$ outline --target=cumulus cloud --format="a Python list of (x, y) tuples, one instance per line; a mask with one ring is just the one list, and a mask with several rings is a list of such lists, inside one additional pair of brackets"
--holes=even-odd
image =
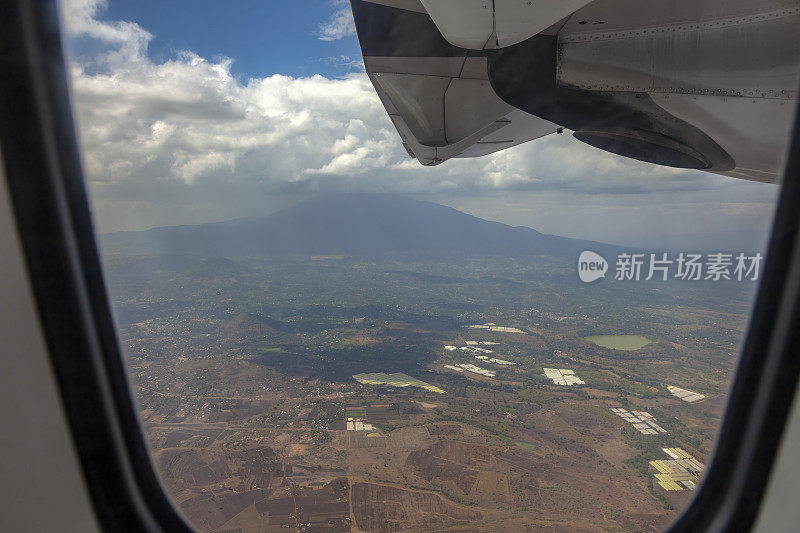
[(330, 18), (319, 26), (318, 39), (325, 41), (336, 41), (354, 35), (356, 31), (351, 9), (350, 10), (349, 3), (345, 0), (340, 0), (333, 3), (337, 8)]
[(68, 36), (75, 38), (90, 38), (106, 45), (106, 52), (97, 51), (92, 61), (96, 69), (102, 67), (110, 69), (129, 66), (146, 55), (148, 42), (154, 37), (150, 33), (135, 23), (123, 21), (108, 22), (97, 20), (97, 15), (107, 7), (107, 0), (62, 0), (61, 5), (62, 16)]
[[(336, 79), (321, 76), (293, 77), (279, 75), (243, 80), (231, 74), (232, 58), (208, 59), (186, 50), (165, 61), (156, 62), (146, 54), (152, 34), (133, 22), (100, 20), (105, 0), (63, 0), (62, 10), (69, 38), (91, 40), (93, 52), (71, 57), (72, 87), (79, 133), (95, 216), (100, 231), (203, 222), (263, 214), (312, 193), (347, 191), (392, 192), (429, 197), (454, 204), (456, 198), (487, 197), (505, 192), (520, 197), (535, 194), (539, 202), (569, 197), (565, 213), (579, 196), (624, 194), (658, 206), (665, 202), (654, 193), (675, 194), (698, 190), (723, 191), (732, 187), (730, 179), (706, 174), (663, 168), (606, 154), (564, 135), (554, 135), (483, 158), (452, 160), (437, 167), (424, 167), (409, 159), (391, 122), (363, 70)], [(477, 206), (474, 211), (493, 212), (487, 205), (464, 201), (460, 204)]]

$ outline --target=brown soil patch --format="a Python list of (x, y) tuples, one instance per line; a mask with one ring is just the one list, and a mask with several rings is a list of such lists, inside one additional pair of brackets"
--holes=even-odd
[(444, 527), (451, 521), (478, 521), (484, 517), (480, 511), (464, 508), (448, 502), (437, 494), (407, 490), (389, 486), (359, 482), (352, 485), (351, 497), (353, 512), (358, 526), (361, 530), (385, 533), (398, 531), (423, 529), (427, 530)]

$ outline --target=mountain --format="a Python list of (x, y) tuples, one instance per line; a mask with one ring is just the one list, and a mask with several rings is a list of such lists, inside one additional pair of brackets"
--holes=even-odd
[(573, 256), (585, 248), (601, 252), (617, 249), (610, 245), (543, 234), (528, 227), (515, 227), (478, 218), (445, 206), (394, 195), (376, 194), (338, 194), (318, 196), (267, 216), (191, 226), (162, 227), (138, 232), (118, 232), (102, 236), (102, 246), (105, 253), (148, 254), (169, 252), (215, 257), (282, 255), (328, 255), (373, 256), (387, 253), (527, 256), (539, 254)]

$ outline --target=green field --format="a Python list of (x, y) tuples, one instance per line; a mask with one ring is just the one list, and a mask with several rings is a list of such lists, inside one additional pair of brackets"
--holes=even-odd
[(399, 387), (406, 387), (410, 386), (417, 387), (441, 394), (446, 392), (439, 388), (402, 373), (396, 373), (388, 374), (387, 373), (364, 373), (353, 375), (353, 378), (363, 384), (378, 385), (387, 385)]
[(259, 351), (262, 353), (283, 354), (287, 354), (288, 353), (285, 349), (278, 347), (269, 347), (267, 348), (259, 348)]
[(346, 407), (346, 416), (349, 417), (363, 418), (366, 417), (366, 407)]
[(653, 342), (644, 336), (636, 335), (599, 335), (595, 336), (584, 337), (586, 340), (604, 348), (627, 351), (632, 351), (637, 350)]

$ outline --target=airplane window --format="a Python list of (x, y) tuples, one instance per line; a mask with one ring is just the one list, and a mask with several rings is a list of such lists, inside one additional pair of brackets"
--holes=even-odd
[(505, 0), (328, 0), (216, 3), (97, 0), (60, 1), (83, 164), (116, 327), (153, 465), (176, 508), (198, 531), (662, 531), (670, 526), (702, 488), (761, 275), (800, 83), (800, 9), (793, 0), (744, 1), (570, 0), (555, 6)]

